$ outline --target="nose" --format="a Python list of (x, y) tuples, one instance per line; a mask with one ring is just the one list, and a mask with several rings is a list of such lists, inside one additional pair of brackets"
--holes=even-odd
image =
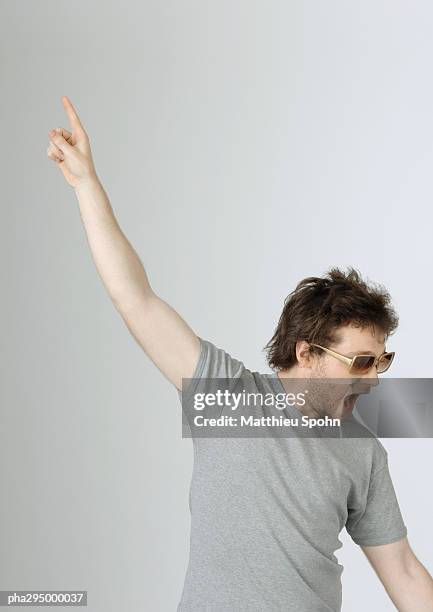
[(379, 379), (377, 369), (376, 367), (373, 367), (368, 373), (363, 376), (363, 381), (371, 387), (376, 387), (379, 383)]
[(367, 373), (358, 378), (353, 388), (353, 392), (362, 394), (369, 393), (371, 388), (379, 385), (379, 379), (376, 367), (374, 367)]

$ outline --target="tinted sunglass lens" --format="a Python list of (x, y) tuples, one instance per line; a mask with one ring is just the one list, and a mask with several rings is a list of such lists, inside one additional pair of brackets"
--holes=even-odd
[(380, 373), (386, 371), (389, 367), (390, 366), (393, 359), (394, 355), (389, 353), (382, 356), (382, 357), (379, 361), (377, 367), (378, 372)]
[(375, 360), (375, 356), (362, 355), (364, 356), (356, 356), (352, 368), (353, 372), (361, 373), (365, 373), (369, 371), (373, 365)]

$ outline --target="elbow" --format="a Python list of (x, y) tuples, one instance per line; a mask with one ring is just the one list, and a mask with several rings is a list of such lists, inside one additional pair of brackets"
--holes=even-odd
[(122, 316), (138, 310), (143, 311), (147, 309), (151, 303), (154, 295), (151, 289), (146, 290), (134, 291), (120, 294), (118, 293), (110, 295), (110, 298), (115, 308)]

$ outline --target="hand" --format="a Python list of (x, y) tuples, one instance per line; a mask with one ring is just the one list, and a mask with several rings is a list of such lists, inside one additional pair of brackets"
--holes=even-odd
[(83, 127), (77, 113), (68, 97), (63, 96), (61, 100), (69, 120), (71, 132), (63, 128), (57, 128), (49, 132), (50, 143), (47, 149), (47, 155), (51, 159), (58, 165), (69, 185), (75, 188), (84, 183), (91, 180), (96, 179), (96, 175), (88, 136)]

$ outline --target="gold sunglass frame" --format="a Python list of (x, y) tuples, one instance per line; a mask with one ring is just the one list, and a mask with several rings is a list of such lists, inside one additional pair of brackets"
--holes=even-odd
[[(349, 373), (356, 373), (356, 371), (352, 371), (353, 365), (357, 357), (373, 357), (372, 355), (366, 354), (362, 354), (356, 355), (351, 358), (344, 355), (333, 350), (314, 343), (309, 343), (310, 345), (318, 347), (322, 349), (342, 362), (346, 364), (349, 368)], [(391, 359), (386, 369), (379, 372), (377, 372), (381, 374), (387, 371), (391, 365), (393, 361), (395, 356), (395, 352), (391, 351), (386, 351), (374, 359), (372, 366), (364, 373), (370, 372), (372, 368), (377, 367), (377, 366), (382, 357), (386, 355), (390, 355)]]

